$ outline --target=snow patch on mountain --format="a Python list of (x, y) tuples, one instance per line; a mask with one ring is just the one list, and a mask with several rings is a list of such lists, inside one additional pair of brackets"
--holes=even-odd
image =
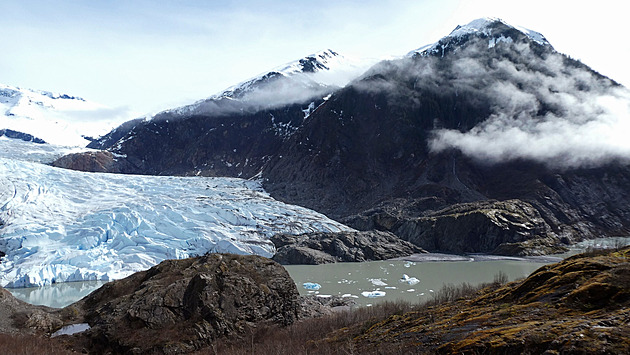
[(489, 43), (488, 48), (493, 48), (498, 42), (513, 42), (514, 39), (507, 37), (500, 33), (496, 34), (496, 26), (503, 25), (516, 30), (520, 32), (536, 43), (545, 46), (551, 46), (545, 37), (540, 33), (520, 26), (513, 26), (498, 18), (486, 17), (476, 19), (465, 25), (458, 26), (447, 36), (434, 43), (423, 46), (408, 53), (409, 57), (417, 55), (425, 56), (431, 54), (443, 54), (448, 47), (453, 42), (458, 42), (469, 36), (478, 36), (489, 39)]
[[(13, 149), (2, 149), (0, 156), (0, 250), (7, 254), (0, 261), (0, 285), (4, 287), (20, 287), (37, 286), (69, 281), (118, 279), (148, 268), (166, 259), (184, 258), (209, 252), (226, 252), (242, 254), (255, 254), (270, 257), (276, 252), (268, 238), (275, 233), (301, 233), (319, 231), (342, 231), (351, 229), (311, 210), (282, 203), (271, 198), (262, 188), (259, 182), (232, 178), (166, 177), (87, 173), (61, 169), (13, 158)], [(5, 139), (3, 145), (19, 142), (16, 151), (26, 151), (29, 144), (34, 150), (43, 149), (32, 143)]]
[(44, 91), (26, 89), (0, 84), (0, 129), (7, 129), (28, 134), (52, 144), (64, 146), (86, 146), (90, 141), (83, 137), (97, 137), (107, 133), (113, 128), (127, 120), (126, 110), (115, 109), (74, 96)]
[(231, 113), (252, 107), (258, 108), (262, 107), (269, 108), (300, 102), (319, 97), (320, 98), (328, 95), (357, 77), (377, 61), (373, 59), (356, 59), (348, 58), (334, 51), (327, 49), (275, 68), (230, 87), (208, 98), (200, 100), (192, 104), (162, 112), (184, 115), (202, 112), (218, 112), (227, 111)]

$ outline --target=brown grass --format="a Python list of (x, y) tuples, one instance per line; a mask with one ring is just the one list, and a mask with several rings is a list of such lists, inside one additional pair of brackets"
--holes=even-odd
[(254, 330), (242, 339), (238, 341), (224, 339), (216, 342), (209, 348), (197, 353), (199, 354), (262, 354), (266, 355), (285, 354), (356, 354), (352, 338), (357, 335), (347, 327), (363, 324), (361, 328), (366, 329), (370, 326), (394, 314), (401, 314), (413, 310), (414, 306), (407, 302), (398, 301), (396, 302), (387, 302), (371, 307), (364, 307), (349, 311), (342, 311), (328, 316), (303, 320), (285, 328), (273, 327), (262, 327)]
[(39, 336), (29, 335), (18, 335), (0, 334), (0, 353), (7, 355), (60, 355), (71, 354), (71, 352), (64, 349), (64, 346), (57, 340)]
[[(441, 290), (434, 293), (433, 299), (420, 304), (412, 304), (404, 301), (386, 302), (370, 307), (364, 307), (338, 313), (325, 317), (303, 320), (285, 328), (273, 327), (264, 327), (253, 330), (249, 335), (237, 341), (231, 340), (220, 340), (216, 342), (209, 348), (197, 353), (200, 354), (223, 354), (227, 355), (246, 354), (277, 355), (290, 353), (295, 355), (318, 354), (328, 355), (337, 354), (357, 354), (354, 339), (362, 334), (374, 325), (393, 316), (401, 316), (406, 313), (476, 295), (481, 289), (489, 287), (496, 288), (507, 282), (507, 275), (500, 273), (495, 275), (494, 282), (475, 286), (466, 283), (456, 286), (451, 284), (443, 286)], [(408, 349), (389, 344), (387, 354), (402, 354), (407, 353)]]

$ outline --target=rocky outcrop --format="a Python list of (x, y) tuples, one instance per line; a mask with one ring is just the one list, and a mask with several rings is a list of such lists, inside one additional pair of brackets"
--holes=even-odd
[(421, 217), (412, 217), (406, 211), (395, 208), (374, 209), (363, 214), (348, 218), (344, 221), (357, 229), (377, 229), (391, 231), (401, 238), (427, 250), (460, 253), (490, 253), (504, 255), (543, 255), (565, 251), (557, 237), (539, 213), (531, 204), (518, 200), (509, 200), (505, 201), (483, 201), (471, 203), (456, 204)]
[(65, 313), (59, 310), (41, 306), (32, 305), (17, 299), (8, 291), (0, 287), (0, 333), (5, 334), (21, 334), (50, 333), (60, 327), (63, 323)]
[(280, 234), (274, 235), (270, 240), (275, 244), (277, 251), (272, 259), (282, 264), (306, 264), (310, 265), (339, 262), (358, 262), (376, 260), (383, 260), (410, 255), (416, 253), (425, 253), (423, 249), (402, 240), (391, 233), (378, 231), (367, 231), (365, 232), (348, 232), (328, 233), (316, 232), (299, 235)]
[(30, 134), (20, 132), (9, 129), (0, 129), (0, 137), (4, 136), (8, 138), (19, 139), (24, 141), (36, 143), (41, 144), (45, 144), (46, 142), (45, 141)]
[(310, 295), (306, 296), (300, 296), (300, 302), (301, 306), (299, 314), (299, 319), (317, 318), (331, 315), (332, 314), (345, 311), (349, 311), (357, 306), (356, 302), (353, 298), (337, 296), (338, 295), (329, 295), (325, 297), (320, 297), (316, 295)]
[(212, 254), (197, 258), (165, 261), (148, 270), (105, 285), (71, 307), (84, 315), (85, 320), (93, 328), (84, 334), (89, 340), (91, 351), (97, 352), (132, 353), (177, 353), (191, 351), (210, 344), (217, 338), (228, 336), (235, 340), (249, 329), (261, 324), (276, 325), (288, 325), (297, 320), (300, 307), (297, 288), (287, 272), (278, 264), (268, 259), (256, 256), (243, 256), (227, 254)]
[(51, 165), (57, 167), (81, 171), (94, 172), (102, 172), (119, 173), (128, 170), (126, 167), (129, 163), (108, 151), (91, 151), (89, 152), (75, 153), (66, 155), (55, 160)]

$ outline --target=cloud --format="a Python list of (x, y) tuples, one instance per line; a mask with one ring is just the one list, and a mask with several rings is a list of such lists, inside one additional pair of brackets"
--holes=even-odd
[[(485, 162), (496, 163), (519, 159), (535, 160), (550, 166), (562, 168), (591, 167), (615, 161), (630, 162), (630, 139), (626, 138), (630, 130), (630, 91), (580, 64), (556, 52), (538, 53), (525, 42), (502, 43), (489, 51), (486, 41), (481, 40), (477, 45), (471, 45), (443, 58), (421, 58), (411, 65), (400, 63), (404, 70), (388, 64), (389, 74), (355, 86), (367, 90), (382, 90), (393, 95), (413, 95), (403, 90), (416, 90), (415, 95), (421, 95), (424, 89), (445, 96), (466, 93), (467, 100), (476, 100), (490, 109), (490, 115), (477, 120), (478, 124), (471, 128), (447, 127), (434, 130), (428, 144), (433, 153), (455, 148), (468, 156)], [(400, 83), (413, 82), (413, 88), (400, 89)]]

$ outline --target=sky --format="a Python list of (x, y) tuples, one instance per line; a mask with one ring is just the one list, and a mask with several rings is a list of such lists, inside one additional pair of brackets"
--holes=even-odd
[(383, 58), (401, 55), (446, 36), (457, 26), (481, 17), (498, 17), (509, 23), (541, 32), (557, 50), (583, 62), (603, 74), (630, 88), (630, 46), (623, 2), (602, 0), (593, 2), (534, 0), (519, 2), (486, 0), (474, 1), (381, 0), (300, 2), (294, 1), (228, 1), (224, 0), (196, 1), (61, 0), (57, 1), (3, 0), (0, 5), (0, 83), (19, 87), (65, 93), (105, 104), (132, 118), (197, 101), (263, 72), (318, 51), (329, 48), (347, 57), (362, 58)]

